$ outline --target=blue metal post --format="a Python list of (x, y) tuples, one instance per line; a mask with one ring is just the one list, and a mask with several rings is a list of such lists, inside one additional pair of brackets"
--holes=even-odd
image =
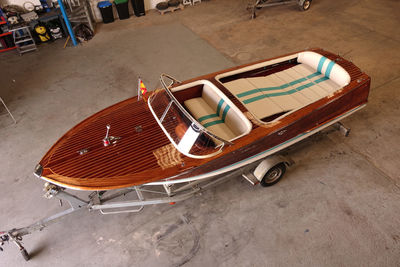
[(77, 41), (72, 28), (71, 24), (69, 20), (63, 4), (62, 0), (58, 0), (59, 6), (61, 11), (66, 25), (71, 39), (74, 46), (78, 45), (77, 44)]

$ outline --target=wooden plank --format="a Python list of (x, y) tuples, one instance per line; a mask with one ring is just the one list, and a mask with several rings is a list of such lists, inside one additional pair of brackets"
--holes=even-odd
[(184, 5), (183, 4), (179, 4), (179, 6), (173, 7), (168, 7), (167, 9), (163, 10), (159, 10), (157, 9), (160, 14), (163, 15), (166, 13), (171, 12), (171, 13), (179, 10), (183, 10), (184, 9)]

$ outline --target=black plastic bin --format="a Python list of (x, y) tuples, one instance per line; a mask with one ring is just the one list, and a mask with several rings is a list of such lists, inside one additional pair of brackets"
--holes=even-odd
[(128, 0), (115, 0), (114, 3), (115, 3), (118, 14), (118, 16), (120, 20), (127, 19), (129, 18), (129, 13)]
[(131, 0), (133, 9), (134, 11), (135, 16), (140, 17), (145, 15), (145, 11), (144, 0)]
[(109, 1), (102, 1), (98, 3), (98, 7), (100, 10), (103, 21), (103, 23), (109, 23), (114, 22), (114, 19), (112, 5)]

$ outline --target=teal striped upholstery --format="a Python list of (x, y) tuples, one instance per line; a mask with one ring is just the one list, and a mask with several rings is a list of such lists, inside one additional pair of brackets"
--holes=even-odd
[[(279, 92), (273, 93), (263, 94), (263, 95), (247, 99), (242, 102), (245, 104), (252, 103), (252, 102), (265, 98), (286, 95), (290, 95), (299, 92), (316, 84), (320, 83), (329, 79), (330, 78), (324, 77), (320, 78), (316, 80), (312, 81), (309, 77), (316, 77), (314, 76), (322, 74), (318, 72), (317, 72), (315, 73), (310, 75), (304, 78), (299, 79), (289, 83), (286, 83), (280, 86), (262, 88), (256, 89), (263, 92), (288, 88), (287, 90), (283, 90)], [(250, 95), (249, 92), (255, 92), (255, 90), (251, 90), (240, 94), (235, 95), (240, 98), (241, 97)], [(301, 82), (307, 81), (308, 80), (309, 80), (309, 82), (300, 86), (290, 89), (291, 87), (289, 86), (295, 85)]]
[[(223, 99), (219, 99), (221, 100), (218, 102), (216, 113), (208, 114), (201, 117), (197, 119), (205, 128), (207, 128), (214, 125), (222, 123), (225, 123), (226, 116), (230, 108), (230, 106), (226, 104), (221, 115), (220, 112), (221, 114), (221, 109), (225, 102)], [(204, 122), (207, 121), (209, 122)]]
[[(220, 137), (226, 140), (232, 140), (237, 136), (241, 134), (240, 128), (230, 128), (237, 126), (232, 120), (233, 112), (229, 118), (231, 108), (223, 99), (216, 95), (208, 95), (208, 96), (203, 93), (202, 97), (195, 98), (187, 100), (184, 103), (186, 107), (195, 118), (206, 128), (211, 132)], [(215, 140), (216, 144), (220, 141)]]
[(238, 98), (255, 117), (262, 119), (278, 113), (283, 113), (298, 109), (333, 93), (342, 86), (332, 80), (334, 78), (344, 85), (348, 83), (349, 77), (347, 72), (333, 61), (323, 56), (313, 52), (306, 52), (298, 57), (299, 64), (291, 68), (272, 74), (262, 77), (256, 77), (242, 78), (225, 83), (224, 84), (227, 89)]

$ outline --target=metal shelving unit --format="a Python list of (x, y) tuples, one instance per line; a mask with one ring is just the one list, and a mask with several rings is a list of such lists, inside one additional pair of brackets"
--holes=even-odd
[[(15, 46), (11, 46), (13, 47), (7, 47), (0, 49), (0, 52), (3, 52), (15, 49), (18, 47)], [(6, 32), (5, 32), (1, 34), (0, 33), (0, 38), (3, 37), (8, 36), (6, 35), (10, 35), (13, 33), (10, 31)], [(0, 20), (0, 25), (7, 24), (7, 22), (2, 20)]]

